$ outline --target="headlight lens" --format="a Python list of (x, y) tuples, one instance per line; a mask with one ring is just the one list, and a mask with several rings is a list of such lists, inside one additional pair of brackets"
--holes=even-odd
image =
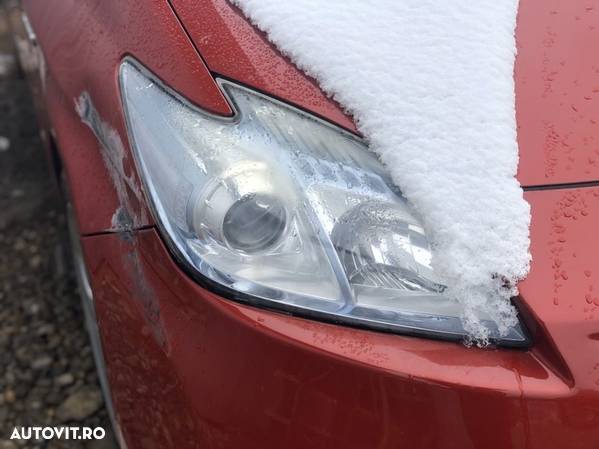
[[(462, 339), (465, 333), (460, 320), (462, 305), (443, 294), (444, 288), (431, 266), (431, 250), (424, 229), (400, 192), (394, 187), (384, 167), (359, 139), (310, 115), (234, 83), (218, 80), (236, 113), (233, 118), (213, 116), (190, 105), (131, 60), (121, 65), (120, 80), (129, 129), (136, 158), (157, 221), (171, 249), (198, 279), (218, 284), (238, 299), (311, 316), (413, 334)], [(509, 345), (523, 345), (527, 339), (519, 325), (501, 337), (492, 321), (487, 323), (493, 340)]]

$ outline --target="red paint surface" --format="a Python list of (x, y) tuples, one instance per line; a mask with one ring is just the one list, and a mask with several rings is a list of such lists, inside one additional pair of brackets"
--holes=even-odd
[[(84, 91), (88, 92), (102, 120), (117, 133), (126, 151), (124, 165), (127, 176), (133, 174), (133, 188), (141, 188), (129, 149), (117, 79), (118, 68), (123, 57), (130, 53), (188, 99), (215, 113), (230, 114), (230, 110), (209, 72), (184, 32), (167, 2), (163, 0), (122, 0), (118, 1), (92, 0), (63, 0), (59, 2), (24, 0), (24, 7), (35, 32), (47, 64), (45, 105), (61, 151), (81, 228), (84, 234), (110, 229), (112, 217), (120, 204), (100, 152), (99, 143), (93, 133), (80, 119), (75, 110), (75, 100)], [(138, 217), (140, 226), (152, 223), (144, 204), (139, 203), (128, 186), (127, 191), (133, 210), (129, 213)]]
[[(572, 296), (554, 307), (549, 291), (553, 290), (553, 257), (546, 244), (552, 237), (555, 210), (561, 210), (562, 192), (544, 192), (528, 195), (537, 216), (533, 225), (535, 268), (522, 289), (525, 300), (537, 310), (540, 326), (544, 326), (565, 360), (571, 376), (546, 360), (536, 347), (529, 351), (469, 349), (457, 344), (352, 329), (268, 312), (220, 299), (195, 284), (175, 266), (155, 230), (140, 231), (131, 242), (107, 235), (84, 238), (85, 252), (91, 274), (113, 395), (129, 447), (316, 448), (414, 447), (419, 448), (537, 448), (541, 449), (596, 448), (599, 431), (599, 341), (590, 337), (599, 331), (599, 313), (593, 315), (583, 297)], [(599, 223), (599, 196), (563, 248), (577, 254), (578, 263), (566, 266), (575, 283), (577, 268), (585, 278), (584, 270), (596, 260), (596, 250), (582, 236)], [(594, 196), (599, 190), (588, 190), (579, 195)]]
[[(152, 0), (115, 2), (94, 0), (84, 2), (66, 1), (55, 4), (25, 0), (25, 5), (46, 59), (46, 107), (64, 159), (83, 233), (91, 233), (112, 228), (111, 219), (119, 204), (99, 153), (97, 138), (80, 121), (74, 110), (74, 101), (84, 90), (88, 90), (101, 117), (117, 132), (127, 151), (125, 172), (133, 175), (134, 185), (140, 186), (130, 157), (116, 79), (118, 64), (124, 55), (131, 53), (182, 94), (205, 109), (224, 114), (230, 113), (209, 72), (170, 7), (161, 0)], [(532, 185), (599, 180), (599, 144), (595, 138), (599, 113), (599, 103), (596, 99), (599, 81), (592, 42), (596, 41), (595, 17), (599, 9), (580, 0), (570, 2), (523, 0), (520, 7), (517, 35), (518, 53), (516, 64), (517, 112), (521, 157), (518, 177), (524, 185)], [(240, 81), (286, 100), (348, 128), (354, 128), (351, 120), (304, 75), (272, 47), (262, 34), (249, 25), (238, 12), (224, 0), (171, 0), (191, 37), (212, 71)], [(152, 224), (144, 206), (132, 198), (133, 215), (147, 219), (139, 225)]]
[(314, 81), (306, 76), (284, 57), (269, 43), (264, 34), (249, 24), (240, 11), (225, 0), (169, 0), (175, 9), (194, 43), (213, 72), (241, 82), (310, 111), (351, 130), (355, 130), (354, 124), (343, 112), (337, 104), (325, 96)]
[[(599, 6), (585, 0), (521, 0), (518, 18), (517, 39), (518, 53), (515, 70), (518, 134), (520, 149), (520, 161), (518, 179), (526, 186), (599, 180), (599, 65), (595, 43), (599, 40)], [(349, 129), (354, 127), (336, 104), (326, 100), (312, 82), (273, 48), (262, 33), (250, 26), (240, 13), (225, 0), (171, 0), (186, 29), (212, 71), (243, 82), (312, 111)]]
[[(529, 276), (520, 286), (521, 295), (537, 317), (537, 321), (546, 328), (563, 358), (578, 389), (592, 391), (599, 394), (599, 342), (595, 337), (599, 331), (599, 240), (596, 236), (599, 225), (599, 187), (528, 192), (526, 196), (532, 207), (532, 246), (533, 264)], [(599, 427), (599, 395), (592, 404), (598, 425)]]
[(518, 54), (516, 61), (516, 108), (520, 151), (519, 180), (524, 185), (538, 185), (599, 180), (599, 61), (597, 57), (597, 43), (599, 39), (599, 3), (585, 0), (521, 0), (518, 16), (517, 39)]

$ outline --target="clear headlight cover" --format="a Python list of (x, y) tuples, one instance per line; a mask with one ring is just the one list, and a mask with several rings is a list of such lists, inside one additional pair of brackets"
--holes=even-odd
[[(359, 139), (304, 112), (234, 83), (218, 80), (236, 115), (232, 118), (211, 115), (192, 106), (129, 59), (121, 65), (120, 82), (135, 157), (157, 221), (168, 244), (192, 275), (238, 300), (312, 317), (413, 334), (461, 340), (465, 334), (460, 318), (463, 306), (443, 294), (444, 287), (431, 267), (431, 249), (421, 224), (378, 160)], [(527, 340), (519, 326), (502, 338), (493, 323), (489, 322), (492, 340), (517, 347)]]

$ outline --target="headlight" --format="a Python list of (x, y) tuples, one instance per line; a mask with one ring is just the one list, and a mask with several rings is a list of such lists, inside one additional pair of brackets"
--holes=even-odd
[[(411, 207), (392, 183), (386, 170), (361, 140), (306, 113), (244, 87), (222, 80), (218, 81), (236, 113), (233, 118), (213, 116), (190, 105), (131, 60), (121, 65), (120, 80), (131, 140), (137, 162), (159, 226), (171, 249), (193, 276), (233, 298), (302, 315), (411, 334), (460, 339), (466, 334), (461, 323), (462, 304), (444, 295), (444, 287), (431, 266), (431, 250), (424, 230)], [(507, 345), (523, 345), (526, 339), (520, 327), (512, 328), (507, 336), (500, 336), (494, 323), (487, 322), (493, 339)]]

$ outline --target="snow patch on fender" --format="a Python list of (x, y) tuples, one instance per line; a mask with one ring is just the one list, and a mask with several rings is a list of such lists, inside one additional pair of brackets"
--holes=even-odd
[(395, 182), (420, 214), (434, 249), (433, 265), (448, 285), (447, 292), (465, 305), (464, 325), (478, 344), (486, 342), (489, 330), (480, 322), (483, 315), (491, 316), (503, 334), (518, 320), (509, 298), (517, 294), (516, 283), (527, 275), (530, 261), (529, 244), (530, 208), (515, 177), (518, 162), (513, 71), (516, 50), (514, 37), (518, 0), (480, 0), (473, 2), (458, 0), (380, 0), (373, 2), (358, 0), (231, 0), (287, 55), (304, 71), (319, 81), (322, 88), (354, 116), (359, 129), (390, 171)]
[(116, 191), (120, 206), (116, 210), (111, 219), (111, 229), (128, 231), (146, 222), (146, 217), (139, 217), (133, 213), (133, 208), (129, 196), (129, 192), (133, 193), (138, 202), (143, 202), (142, 192), (135, 182), (133, 174), (127, 176), (123, 164), (126, 157), (124, 146), (117, 131), (100, 118), (88, 92), (84, 91), (75, 101), (75, 110), (81, 119), (92, 131), (100, 144), (100, 149), (103, 160)]

